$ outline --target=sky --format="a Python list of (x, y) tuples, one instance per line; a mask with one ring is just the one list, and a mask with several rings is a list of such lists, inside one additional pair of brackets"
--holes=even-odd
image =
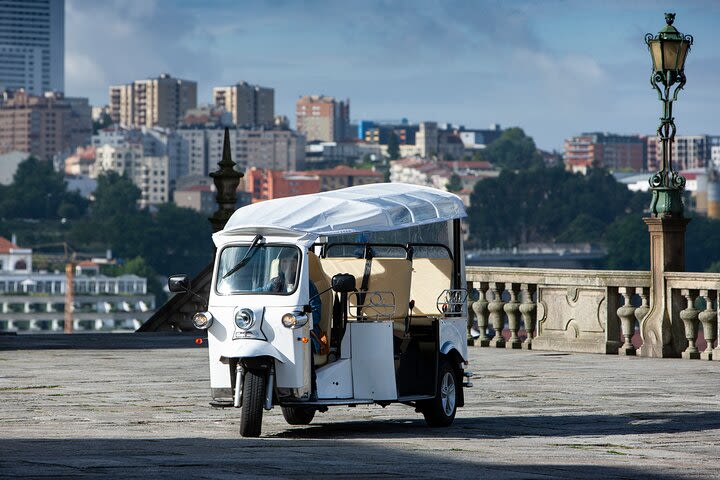
[(67, 95), (89, 97), (93, 105), (108, 104), (108, 86), (166, 74), (198, 82), (198, 103), (210, 103), (213, 87), (245, 81), (275, 89), (276, 113), (286, 115), (294, 122), (295, 101), (304, 94), (322, 94), (351, 100), (351, 120), (385, 120), (434, 121), (479, 128), (520, 126), (545, 150), (561, 150), (565, 137), (596, 130), (624, 134), (651, 134), (656, 130), (663, 107), (649, 84), (651, 63), (643, 34), (656, 33), (665, 25), (663, 12), (677, 12), (675, 25), (682, 33), (693, 35), (695, 41), (686, 63), (687, 84), (673, 107), (679, 135), (720, 134), (720, 31), (720, 0), (686, 0), (682, 2), (631, 0), (497, 0), (360, 0), (192, 0), (66, 0), (65, 79)]

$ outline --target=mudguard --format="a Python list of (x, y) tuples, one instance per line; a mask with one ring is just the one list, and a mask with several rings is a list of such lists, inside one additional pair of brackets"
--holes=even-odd
[(220, 357), (233, 358), (271, 357), (284, 364), (287, 360), (276, 348), (269, 343), (263, 340), (245, 340), (247, 341), (237, 342), (231, 345), (225, 346), (220, 352)]

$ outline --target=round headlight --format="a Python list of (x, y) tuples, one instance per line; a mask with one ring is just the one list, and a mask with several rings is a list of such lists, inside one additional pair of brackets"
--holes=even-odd
[(284, 315), (281, 320), (283, 325), (288, 328), (298, 328), (304, 326), (308, 321), (308, 316), (298, 312), (288, 313)]
[(237, 327), (244, 330), (248, 330), (252, 327), (254, 320), (254, 314), (252, 310), (245, 308), (236, 311), (234, 320)]
[(284, 315), (283, 316), (281, 320), (283, 325), (288, 328), (292, 328), (297, 324), (297, 320), (296, 316), (292, 313), (288, 313)]
[(213, 321), (212, 315), (208, 312), (198, 312), (193, 315), (192, 320), (194, 326), (198, 329), (205, 329), (209, 328)]

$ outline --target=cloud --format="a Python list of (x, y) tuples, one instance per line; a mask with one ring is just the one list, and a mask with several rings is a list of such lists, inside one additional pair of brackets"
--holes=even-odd
[[(99, 2), (83, 0), (68, 0), (66, 7), (66, 88), (70, 94), (90, 96), (94, 103), (107, 102), (107, 87), (112, 84), (127, 83), (137, 79), (151, 77), (167, 72), (177, 77), (209, 82), (219, 74), (219, 61), (209, 52), (202, 51), (202, 43), (195, 40), (197, 21), (192, 15), (167, 3), (127, 0), (116, 0), (109, 2)], [(82, 67), (92, 68), (92, 74), (88, 79), (83, 75)], [(91, 79), (95, 79), (95, 85), (90, 85)]]
[[(276, 112), (292, 116), (295, 100), (302, 94), (323, 93), (352, 100), (352, 118), (409, 118), (413, 121), (434, 120), (483, 126), (493, 122), (524, 127), (542, 147), (561, 146), (563, 138), (592, 128), (622, 132), (652, 131), (657, 115), (656, 100), (648, 86), (649, 60), (641, 35), (662, 23), (662, 8), (649, 1), (629, 5), (627, 0), (606, 2), (454, 0), (366, 0), (360, 3), (331, 0), (197, 0), (66, 0), (66, 69), (68, 94), (90, 96), (92, 103), (107, 103), (107, 86), (165, 73), (197, 81), (200, 101), (209, 101), (211, 87), (242, 80), (276, 88)], [(720, 8), (707, 1), (705, 10), (694, 4), (678, 9), (683, 28), (697, 36), (689, 62), (688, 92), (682, 93), (683, 125), (713, 131), (708, 104), (695, 99), (716, 100), (718, 75), (712, 41)]]

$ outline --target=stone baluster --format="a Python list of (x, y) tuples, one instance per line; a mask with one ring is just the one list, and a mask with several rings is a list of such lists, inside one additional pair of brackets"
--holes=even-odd
[(713, 301), (708, 290), (700, 290), (700, 296), (702, 296), (706, 304), (706, 309), (699, 313), (698, 317), (703, 327), (703, 332), (707, 345), (706, 349), (701, 353), (700, 358), (704, 360), (712, 360), (714, 356), (713, 353), (713, 344), (716, 338), (717, 326), (717, 313), (713, 306)]
[(522, 340), (518, 337), (518, 333), (520, 326), (519, 309), (520, 303), (517, 299), (517, 284), (509, 283), (505, 283), (505, 289), (510, 293), (510, 300), (504, 305), (503, 309), (507, 316), (509, 329), (511, 333), (511, 338), (506, 343), (505, 348), (520, 349), (522, 344)]
[(519, 311), (520, 311), (527, 335), (527, 337), (522, 344), (522, 349), (532, 350), (532, 341), (535, 331), (535, 317), (536, 305), (532, 297), (534, 288), (533, 288), (528, 284), (521, 284), (521, 299), (522, 301), (519, 307)]
[(487, 305), (490, 313), (490, 320), (495, 331), (495, 336), (490, 341), (490, 347), (505, 348), (505, 341), (502, 335), (502, 333), (504, 326), (504, 320), (503, 311), (504, 303), (502, 299), (502, 294), (504, 285), (502, 283), (490, 282), (489, 287), (493, 295), (492, 301)]
[(619, 355), (631, 356), (636, 355), (636, 350), (632, 343), (632, 338), (635, 332), (635, 315), (637, 308), (631, 304), (631, 288), (621, 287), (618, 290), (619, 294), (623, 296), (624, 300), (624, 303), (616, 312), (621, 322), (621, 327), (624, 338), (624, 343), (618, 351)]
[(488, 289), (488, 284), (485, 282), (481, 282), (477, 284), (477, 289), (479, 294), (478, 299), (473, 304), (473, 309), (476, 318), (478, 330), (480, 334), (474, 344), (483, 347), (488, 347), (490, 343), (490, 339), (487, 335), (488, 319), (488, 302), (486, 297), (486, 293)]
[(475, 313), (473, 309), (473, 306), (476, 300), (477, 290), (475, 290), (470, 282), (468, 282), (467, 312), (467, 327), (466, 338), (467, 346), (474, 346), (474, 339), (472, 336), (472, 328), (475, 323)]
[(700, 354), (696, 346), (696, 342), (698, 334), (698, 320), (699, 310), (696, 309), (694, 305), (694, 301), (696, 297), (695, 291), (687, 289), (682, 289), (681, 293), (686, 299), (688, 307), (680, 311), (680, 317), (684, 323), (685, 331), (685, 336), (688, 341), (688, 347), (682, 353), (682, 358), (687, 359), (700, 359)]
[(645, 287), (636, 287), (636, 293), (641, 297), (641, 305), (636, 309), (635, 313), (635, 317), (638, 322), (638, 325), (640, 325), (642, 321), (649, 312), (650, 311), (649, 300), (649, 289)]

